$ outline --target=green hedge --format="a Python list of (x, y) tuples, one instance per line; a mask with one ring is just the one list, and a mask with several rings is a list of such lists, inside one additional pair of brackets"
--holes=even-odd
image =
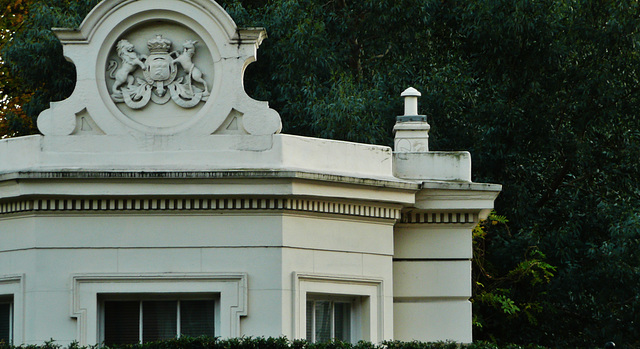
[[(378, 345), (362, 341), (356, 344), (335, 341), (324, 343), (312, 343), (302, 340), (291, 340), (284, 338), (252, 338), (248, 337), (229, 339), (223, 339), (204, 337), (193, 338), (183, 337), (182, 338), (141, 344), (119, 345), (103, 348), (114, 349), (548, 349), (545, 347), (534, 345), (521, 346), (517, 345), (497, 345), (493, 343), (480, 342), (471, 344), (460, 344), (449, 342), (427, 343), (414, 341), (410, 342), (391, 341), (382, 343)], [(74, 344), (64, 347), (51, 341), (41, 345), (34, 345), (12, 346), (0, 342), (0, 349), (93, 349), (97, 346), (84, 347)]]

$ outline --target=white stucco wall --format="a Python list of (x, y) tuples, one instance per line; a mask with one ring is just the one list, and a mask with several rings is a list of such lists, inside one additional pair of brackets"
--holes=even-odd
[[(60, 344), (75, 341), (88, 344), (99, 342), (99, 333), (89, 325), (96, 322), (96, 309), (88, 309), (88, 327), (81, 326), (74, 310), (74, 277), (127, 276), (137, 275), (141, 279), (158, 275), (176, 275), (241, 273), (247, 275), (247, 308), (250, 312), (240, 318), (240, 330), (233, 335), (304, 337), (304, 332), (296, 331), (293, 320), (301, 316), (295, 309), (295, 274), (338, 278), (337, 284), (345, 284), (344, 278), (357, 285), (361, 279), (376, 279), (380, 284), (380, 309), (375, 318), (380, 329), (368, 334), (366, 338), (375, 341), (393, 338), (392, 291), (393, 219), (383, 219), (307, 212), (254, 210), (248, 211), (196, 211), (86, 212), (70, 210), (56, 213), (25, 213), (0, 216), (0, 275), (21, 274), (25, 281), (24, 296), (22, 316), (18, 311), (16, 321), (23, 321), (23, 333), (15, 333), (15, 343), (40, 343), (54, 337)], [(130, 293), (149, 292), (146, 284), (137, 281), (110, 291)], [(221, 330), (229, 326), (221, 319)], [(157, 185), (156, 196), (163, 186)]]
[[(213, 0), (106, 0), (97, 5), (78, 29), (57, 30), (66, 57), (76, 64), (77, 87), (67, 100), (54, 103), (37, 118), (42, 135), (0, 140), (0, 297), (13, 301), (13, 344), (39, 344), (52, 338), (61, 343), (97, 344), (101, 339), (101, 302), (110, 297), (133, 295), (152, 298), (167, 295), (204, 294), (216, 300), (216, 336), (306, 336), (306, 297), (323, 296), (349, 300), (353, 307), (353, 340), (440, 340), (471, 341), (471, 229), (491, 208), (501, 186), (471, 182), (471, 156), (465, 152), (429, 152), (426, 116), (404, 115), (395, 127), (397, 148), (279, 134), (282, 126), (278, 112), (246, 95), (241, 81), (244, 72), (266, 34), (261, 28), (238, 29), (226, 12)], [(186, 55), (189, 40), (198, 40), (190, 50), (195, 68), (185, 69), (172, 60)], [(412, 103), (405, 113), (417, 113), (417, 89), (404, 94)], [(125, 67), (136, 59), (143, 63), (111, 76), (109, 66)], [(196, 67), (204, 79), (193, 84)]]

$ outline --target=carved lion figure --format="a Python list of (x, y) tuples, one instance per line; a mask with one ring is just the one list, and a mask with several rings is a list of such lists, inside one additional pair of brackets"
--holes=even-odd
[(116, 61), (110, 61), (108, 69), (110, 77), (116, 80), (112, 86), (112, 93), (116, 94), (119, 89), (123, 84), (127, 83), (128, 88), (134, 87), (133, 86), (135, 79), (132, 73), (139, 67), (142, 69), (146, 69), (146, 64), (142, 61), (145, 57), (139, 57), (135, 50), (135, 46), (128, 41), (123, 39), (118, 42), (116, 46), (116, 51), (121, 59), (121, 63), (120, 67)]

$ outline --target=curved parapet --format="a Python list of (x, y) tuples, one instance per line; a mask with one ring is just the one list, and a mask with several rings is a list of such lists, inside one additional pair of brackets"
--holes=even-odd
[(242, 80), (246, 66), (256, 60), (256, 50), (266, 35), (262, 28), (238, 29), (232, 19), (218, 4), (211, 0), (106, 0), (97, 5), (89, 14), (78, 29), (55, 29), (56, 34), (63, 44), (65, 57), (76, 65), (77, 85), (71, 97), (61, 102), (54, 103), (38, 117), (38, 127), (44, 135), (64, 136), (69, 135), (206, 135), (225, 133), (265, 135), (277, 133), (282, 129), (279, 114), (265, 103), (253, 100), (244, 92)]

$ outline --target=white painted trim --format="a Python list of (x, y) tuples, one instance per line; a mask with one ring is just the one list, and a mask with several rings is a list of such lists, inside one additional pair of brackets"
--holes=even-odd
[(279, 198), (275, 197), (257, 198), (177, 198), (173, 197), (161, 198), (129, 199), (97, 197), (95, 198), (57, 198), (33, 199), (0, 203), (0, 215), (28, 212), (87, 212), (110, 211), (221, 211), (274, 210), (333, 214), (349, 216), (390, 219), (396, 220), (401, 218), (401, 211), (397, 205), (366, 204), (350, 202), (293, 198)]
[(436, 211), (410, 211), (402, 213), (402, 217), (400, 223), (413, 224), (477, 224), (480, 220), (478, 211), (465, 212), (461, 211), (452, 211), (448, 212)]
[[(91, 170), (20, 171), (0, 173), (0, 181), (30, 180), (34, 179), (63, 180), (86, 179), (104, 180), (123, 179), (129, 180), (148, 179), (157, 180), (208, 179), (238, 179), (261, 180), (276, 180), (280, 179), (317, 181), (321, 182), (395, 189), (413, 192), (420, 189), (420, 185), (414, 182), (388, 177), (356, 177), (352, 175), (347, 175), (298, 170), (278, 169), (266, 170), (258, 168), (249, 170), (238, 170), (226, 169), (208, 171), (200, 170), (188, 170), (174, 171), (158, 169), (154, 170), (135, 171), (119, 170), (107, 171), (99, 169)], [(281, 141), (292, 142), (302, 139), (309, 143), (304, 137), (285, 135), (278, 135)], [(217, 135), (223, 141), (230, 144), (233, 140), (223, 135)], [(29, 136), (21, 138), (34, 139), (41, 136)], [(225, 145), (215, 143), (216, 148)], [(8, 140), (0, 140), (0, 143), (7, 143)], [(339, 145), (340, 141), (330, 141)], [(379, 146), (367, 145), (369, 147), (375, 148)], [(118, 150), (125, 155), (125, 150)], [(298, 147), (298, 143), (291, 146)], [(62, 149), (67, 152), (71, 149)]]
[(293, 272), (293, 333), (295, 339), (306, 339), (306, 301), (308, 293), (345, 296), (354, 296), (362, 298), (360, 314), (361, 328), (360, 339), (375, 343), (379, 342), (385, 338), (384, 329), (384, 294), (383, 279), (379, 278), (356, 276), (322, 274), (300, 273)]
[(164, 273), (160, 274), (78, 274), (72, 276), (72, 283), (71, 317), (76, 317), (78, 330), (77, 339), (80, 345), (96, 345), (100, 338), (99, 321), (98, 296), (102, 294), (134, 293), (139, 294), (152, 294), (175, 293), (180, 294), (215, 293), (220, 295), (220, 331), (216, 330), (216, 335), (225, 338), (241, 336), (240, 325), (240, 317), (247, 315), (248, 277), (246, 273)]
[(18, 346), (24, 343), (25, 339), (25, 306), (24, 302), (26, 286), (25, 285), (25, 277), (24, 273), (19, 275), (11, 275), (0, 277), (0, 296), (13, 296), (12, 328), (13, 332), (12, 334), (13, 344)]

